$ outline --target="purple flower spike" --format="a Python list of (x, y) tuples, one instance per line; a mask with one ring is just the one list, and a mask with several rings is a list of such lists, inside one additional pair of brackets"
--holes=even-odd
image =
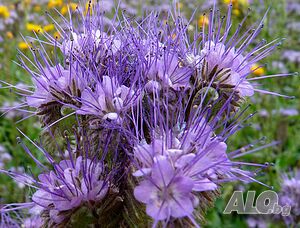
[[(282, 41), (280, 39), (276, 39), (268, 43), (264, 40), (258, 40), (259, 35), (264, 26), (264, 22), (267, 12), (259, 22), (248, 28), (245, 28), (245, 32), (241, 32), (249, 13), (248, 12), (235, 31), (233, 31), (231, 19), (232, 9), (232, 3), (228, 7), (227, 17), (221, 15), (214, 3), (214, 5), (209, 14), (209, 21), (206, 25), (203, 21), (202, 30), (202, 42), (200, 46), (200, 52), (196, 52), (195, 56), (199, 56), (201, 76), (198, 80), (213, 81), (212, 86), (220, 91), (220, 93), (226, 93), (226, 90), (230, 89), (236, 92), (239, 97), (240, 98), (252, 96), (256, 92), (280, 96), (288, 98), (294, 98), (258, 88), (258, 83), (251, 83), (265, 78), (289, 76), (294, 74), (279, 74), (250, 78), (251, 74), (257, 69), (250, 69), (254, 64), (258, 64), (259, 68), (263, 66), (258, 63), (271, 54), (279, 45), (280, 47)], [(253, 48), (250, 45), (255, 44)]]
[(211, 128), (205, 125), (205, 121), (200, 121), (203, 125), (198, 127), (203, 129), (201, 136), (197, 133), (193, 131), (188, 131), (176, 137), (171, 134), (160, 137), (156, 139), (150, 144), (143, 142), (135, 147), (134, 155), (138, 163), (138, 170), (132, 174), (135, 176), (144, 178), (135, 189), (134, 194), (137, 200), (146, 204), (146, 213), (155, 220), (169, 220), (171, 217), (176, 218), (187, 217), (192, 218), (194, 210), (199, 200), (196, 194), (200, 192), (204, 192), (216, 190), (218, 186), (219, 175), (229, 175), (230, 171), (229, 160), (226, 153), (227, 147), (225, 143), (213, 138)]
[[(83, 141), (82, 136), (80, 144), (75, 147), (71, 146), (68, 137), (66, 137), (67, 148), (64, 154), (59, 147), (57, 148), (62, 158), (58, 164), (51, 155), (41, 147), (36, 146), (43, 154), (48, 161), (51, 168), (50, 170), (35, 158), (21, 140), (19, 141), (25, 150), (43, 170), (38, 176), (38, 178), (34, 178), (26, 174), (10, 171), (0, 170), (0, 172), (5, 173), (21, 183), (36, 189), (28, 203), (12, 204), (5, 205), (3, 209), (3, 213), (9, 213), (13, 211), (20, 210), (26, 211), (33, 216), (42, 218), (42, 224), (54, 226), (58, 225), (69, 224), (72, 216), (77, 211), (84, 207), (87, 208), (87, 213), (100, 206), (106, 197), (111, 186), (110, 180), (111, 176), (111, 172), (104, 167), (103, 160), (107, 153), (104, 152), (101, 160), (98, 155), (90, 155), (90, 144), (87, 138)], [(81, 143), (86, 146), (81, 147)], [(79, 143), (78, 138), (75, 140)], [(29, 218), (28, 223), (31, 223)], [(22, 224), (25, 222), (22, 219)]]

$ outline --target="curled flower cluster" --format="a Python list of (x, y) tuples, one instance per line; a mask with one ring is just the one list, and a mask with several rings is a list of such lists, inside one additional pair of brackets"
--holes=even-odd
[(86, 202), (90, 206), (102, 200), (108, 191), (108, 182), (101, 180), (102, 168), (100, 163), (93, 162), (89, 159), (84, 159), (80, 155), (75, 161), (67, 160), (60, 161), (60, 162), (55, 171), (51, 171), (48, 173), (40, 174), (38, 178), (40, 183), (40, 189), (33, 194), (32, 200), (40, 209), (44, 208), (49, 211), (50, 218), (57, 224), (61, 223), (67, 218), (69, 210), (74, 210)]
[[(20, 59), (20, 64), (32, 77), (34, 87), (32, 91), (20, 89), (26, 98), (27, 105), (40, 119), (56, 149), (34, 144), (48, 161), (47, 165), (35, 158), (28, 148), (21, 143), (42, 171), (38, 177), (2, 170), (6, 174), (36, 189), (28, 203), (7, 205), (1, 211), (5, 221), (10, 211), (26, 210), (30, 218), (41, 219), (42, 226), (70, 226), (79, 224), (108, 227), (125, 226), (144, 226), (152, 220), (154, 225), (196, 226), (203, 220), (203, 212), (208, 206), (212, 206), (222, 184), (231, 181), (260, 182), (254, 178), (255, 173), (244, 167), (248, 165), (258, 167), (260, 171), (270, 164), (242, 163), (234, 159), (258, 150), (249, 145), (232, 152), (227, 151), (228, 138), (243, 127), (243, 123), (250, 118), (240, 106), (247, 101), (246, 97), (251, 96), (256, 92), (276, 94), (259, 89), (252, 81), (264, 78), (250, 78), (252, 65), (272, 52), (278, 44), (261, 42), (252, 49), (248, 49), (263, 27), (261, 21), (254, 30), (247, 30), (245, 34), (240, 34), (240, 26), (231, 37), (231, 5), (226, 19), (213, 7), (207, 29), (204, 25), (201, 33), (190, 34), (184, 21), (177, 11), (161, 15), (153, 12), (138, 20), (126, 17), (123, 12), (120, 17), (117, 11), (112, 24), (104, 23), (101, 4), (90, 5), (85, 13), (77, 9), (76, 20), (63, 18), (64, 24), (53, 21), (62, 37), (60, 41), (43, 34), (48, 41), (42, 41), (54, 46), (54, 56), (45, 52), (45, 48), (32, 47), (33, 61), (23, 54)], [(15, 215), (11, 218), (24, 225)], [(59, 62), (57, 51), (64, 58)], [(72, 132), (74, 137), (65, 136)]]
[[(88, 144), (89, 140), (84, 140), (85, 146), (81, 148), (78, 144), (76, 147), (72, 146), (71, 141), (67, 138), (66, 142), (69, 146), (64, 153), (58, 149), (62, 159), (57, 163), (51, 155), (41, 147), (37, 146), (48, 161), (48, 166), (52, 166), (52, 170), (35, 158), (34, 159), (37, 165), (41, 167), (42, 172), (36, 177), (32, 175), (10, 170), (9, 171), (1, 170), (16, 180), (20, 183), (32, 187), (36, 190), (31, 197), (31, 202), (22, 204), (13, 204), (5, 206), (2, 210), (7, 211), (27, 209), (27, 213), (30, 217), (22, 219), (21, 223), (26, 227), (39, 227), (43, 225), (53, 226), (70, 224), (74, 216), (81, 208), (85, 208), (86, 213), (97, 213), (96, 210), (100, 208), (105, 199), (108, 194), (109, 187), (111, 186), (110, 179), (111, 175), (109, 170), (104, 167), (103, 159), (105, 155), (100, 159), (95, 155), (91, 155)], [(19, 142), (30, 156), (34, 156), (32, 154), (22, 141)], [(14, 218), (17, 224), (21, 218)], [(31, 226), (30, 223), (37, 223)]]

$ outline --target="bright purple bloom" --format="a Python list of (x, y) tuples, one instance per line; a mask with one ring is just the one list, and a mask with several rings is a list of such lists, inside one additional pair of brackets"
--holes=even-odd
[(184, 66), (183, 60), (180, 60), (176, 54), (169, 53), (166, 51), (159, 50), (159, 52), (164, 53), (155, 58), (149, 58), (148, 64), (150, 65), (149, 71), (147, 72), (147, 76), (150, 80), (159, 81), (163, 87), (170, 87), (176, 90), (183, 88), (187, 89), (189, 86), (190, 78), (193, 72), (193, 69), (187, 66)]
[(64, 218), (58, 215), (60, 211), (65, 211), (74, 209), (80, 206), (84, 202), (89, 202), (93, 203), (102, 200), (105, 196), (108, 190), (108, 183), (102, 180), (101, 181), (102, 169), (102, 165), (99, 163), (95, 163), (88, 159), (83, 159), (81, 156), (76, 159), (76, 161), (66, 160), (61, 161), (56, 170), (57, 171), (50, 171), (49, 173), (41, 174), (39, 176), (40, 189), (33, 194), (32, 201), (43, 208), (48, 209), (52, 204), (53, 206), (50, 210), (50, 215), (55, 222), (59, 223)]
[[(46, 221), (51, 225), (56, 225), (63, 224), (68, 221), (72, 215), (72, 211), (76, 211), (80, 207), (85, 206), (91, 210), (102, 202), (106, 196), (110, 187), (109, 174), (105, 169), (102, 161), (97, 158), (97, 155), (89, 159), (89, 147), (82, 151), (77, 149), (76, 155), (74, 152), (74, 148), (70, 147), (70, 143), (67, 139), (68, 148), (65, 154), (58, 148), (61, 157), (68, 156), (68, 159), (63, 159), (58, 163), (55, 162), (53, 157), (48, 154), (44, 149), (38, 147), (43, 154), (47, 159), (53, 170), (50, 170), (34, 157), (27, 147), (20, 141), (25, 150), (44, 171), (39, 174), (38, 178), (34, 178), (27, 174), (11, 171), (0, 170), (0, 172), (4, 173), (21, 183), (37, 190), (31, 197), (31, 201), (27, 203), (11, 204), (7, 205), (2, 209), (4, 213), (19, 210), (26, 210), (39, 221), (38, 217), (42, 218), (43, 225)], [(30, 218), (26, 223), (30, 223)], [(106, 153), (103, 154), (103, 160)]]
[(139, 186), (135, 187), (134, 194), (136, 199), (146, 204), (146, 213), (156, 220), (161, 220), (168, 219), (172, 217), (176, 218), (180, 218), (192, 214), (195, 204), (194, 206), (192, 191), (194, 183), (191, 179), (182, 175), (176, 173), (174, 168), (166, 158), (162, 158), (158, 157), (154, 163), (152, 170), (151, 179), (142, 181)]
[(223, 71), (227, 70), (229, 74), (225, 74), (221, 77), (218, 80), (225, 84), (230, 84), (228, 85), (236, 86), (236, 89), (242, 97), (249, 96), (253, 96), (254, 92), (253, 86), (246, 80), (246, 76), (251, 73), (251, 66), (246, 62), (244, 57), (240, 54), (235, 51), (234, 47), (230, 47), (232, 48), (227, 50), (224, 44), (220, 42), (216, 44), (212, 41), (205, 43), (203, 48), (201, 52), (202, 57), (205, 62), (203, 66), (203, 68), (207, 67), (208, 74), (211, 74), (216, 67), (218, 71), (224, 70)]
[(11, 207), (4, 206), (3, 208), (0, 208), (0, 228), (40, 228), (43, 226), (43, 222), (41, 217), (33, 214), (29, 217), (25, 218), (23, 214), (16, 211), (21, 208), (22, 208), (22, 204), (14, 204), (15, 208)]
[[(0, 228), (8, 228), (6, 227), (13, 228), (19, 228), (20, 226), (18, 222), (18, 221), (15, 220), (10, 217), (8, 213), (5, 213), (1, 212), (0, 215), (1, 216), (0, 219)], [(0, 208), (1, 211), (3, 209), (1, 208)]]
[[(232, 28), (231, 16), (233, 7), (231, 3), (228, 7), (227, 17), (222, 16), (216, 8), (215, 3), (209, 13), (209, 25), (203, 24), (202, 29), (202, 37), (199, 49), (193, 53), (201, 63), (199, 67), (201, 75), (198, 80), (206, 82), (214, 82), (210, 85), (217, 89), (219, 93), (226, 93), (230, 89), (238, 93), (240, 98), (251, 96), (256, 92), (292, 98), (290, 97), (273, 92), (267, 91), (259, 88), (259, 84), (254, 82), (262, 79), (274, 77), (285, 77), (293, 74), (279, 74), (250, 78), (252, 73), (251, 66), (258, 64), (259, 68), (264, 66), (258, 63), (271, 54), (282, 43), (278, 38), (268, 43), (264, 40), (258, 40), (259, 35), (264, 26), (264, 22), (267, 12), (260, 22), (248, 28), (242, 29), (249, 14), (248, 12), (235, 31)], [(253, 48), (250, 46), (254, 44)]]
[(115, 55), (121, 48), (121, 44), (120, 40), (112, 35), (111, 36), (97, 29), (97, 30), (86, 31), (85, 33), (79, 33), (71, 32), (70, 39), (67, 38), (62, 42), (61, 47), (62, 52), (66, 55), (88, 55), (87, 51), (92, 51), (97, 50), (97, 55), (96, 62), (98, 62), (100, 56), (107, 55), (107, 54), (111, 55)]
[(75, 68), (65, 69), (60, 65), (58, 65), (54, 67), (49, 67), (41, 69), (41, 75), (37, 76), (33, 75), (33, 79), (35, 86), (35, 92), (31, 95), (27, 96), (27, 104), (31, 107), (38, 108), (45, 104), (50, 103), (56, 101), (62, 103), (70, 103), (75, 102), (73, 99), (74, 96), (78, 96), (78, 92), (82, 91), (85, 87), (86, 81), (76, 75), (81, 73), (75, 71)]
[(26, 218), (24, 221), (22, 226), (25, 228), (38, 228), (42, 227), (43, 223), (42, 218), (38, 216), (31, 216), (33, 217)]
[[(135, 166), (136, 170), (133, 175), (142, 179), (134, 191), (136, 199), (146, 204), (146, 213), (156, 221), (161, 220), (168, 221), (171, 217), (176, 218), (189, 217), (193, 223), (194, 209), (200, 200), (197, 194), (217, 190), (221, 182), (227, 182), (239, 180), (247, 182), (251, 181), (255, 181), (251, 172), (241, 170), (238, 166), (241, 163), (231, 161), (227, 153), (227, 144), (223, 142), (221, 137), (214, 134), (213, 129), (202, 117), (194, 121), (198, 124), (188, 127), (182, 128), (177, 136), (175, 128), (169, 134), (165, 134), (158, 136), (149, 144), (144, 140), (134, 147)], [(153, 131), (159, 132), (158, 128)]]
[(89, 89), (85, 89), (82, 94), (81, 99), (82, 105), (80, 109), (78, 109), (77, 113), (83, 115), (92, 115), (99, 116), (105, 119), (115, 120), (119, 118), (119, 114), (123, 111), (129, 108), (133, 102), (135, 92), (130, 88), (124, 85), (119, 85), (116, 78), (112, 78), (108, 76), (103, 76), (103, 80), (102, 83), (98, 83), (94, 92)]

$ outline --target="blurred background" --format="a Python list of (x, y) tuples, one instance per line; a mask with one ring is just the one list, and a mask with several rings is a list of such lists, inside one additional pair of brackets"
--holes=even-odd
[[(289, 99), (268, 95), (256, 95), (250, 99), (253, 104), (250, 108), (249, 113), (257, 113), (250, 121), (251, 125), (246, 127), (236, 135), (228, 142), (229, 150), (234, 150), (262, 138), (261, 145), (275, 141), (282, 141), (279, 145), (261, 150), (256, 153), (244, 157), (244, 160), (259, 163), (269, 162), (275, 165), (265, 170), (257, 179), (270, 186), (278, 193), (282, 190), (282, 177), (284, 173), (296, 173), (300, 167), (300, 98), (299, 76), (262, 80), (263, 86), (268, 90), (296, 97), (296, 99)], [(66, 17), (69, 9), (75, 11), (79, 1), (55, 0), (0, 0), (0, 80), (8, 82), (19, 87), (31, 85), (30, 76), (17, 65), (17, 48), (28, 56), (31, 44), (24, 41), (23, 37), (41, 33), (47, 33), (54, 37), (60, 38), (51, 19), (46, 15), (45, 11), (53, 12), (56, 10)], [(282, 44), (273, 55), (258, 63), (266, 65), (253, 73), (253, 77), (270, 74), (294, 72), (299, 71), (300, 61), (300, 0), (276, 0), (270, 1), (232, 0), (233, 8), (233, 24), (237, 25), (245, 16), (250, 6), (251, 12), (246, 23), (247, 27), (262, 18), (269, 6), (270, 10), (265, 21), (265, 25), (258, 39), (265, 39), (269, 42), (277, 38), (286, 38)], [(30, 158), (17, 143), (16, 137), (21, 136), (17, 129), (21, 129), (29, 138), (38, 140), (41, 128), (35, 116), (30, 118), (30, 114), (17, 109), (11, 110), (11, 107), (16, 107), (22, 104), (22, 98), (0, 81), (0, 116), (0, 169), (25, 170), (29, 173), (38, 173), (38, 169)], [(238, 214), (224, 215), (223, 211), (234, 190), (240, 190), (246, 194), (248, 190), (254, 190), (258, 193), (269, 189), (256, 183), (245, 185), (238, 183), (226, 184), (222, 189), (222, 196), (216, 202), (216, 206), (207, 212), (206, 216), (207, 222), (204, 226), (211, 227), (286, 227), (284, 219), (279, 216), (266, 215), (262, 216), (236, 215)], [(23, 201), (30, 195), (32, 190), (0, 173), (0, 204)], [(196, 27), (208, 22), (208, 18), (202, 14), (209, 11), (213, 1), (182, 0), (177, 5), (188, 19), (197, 7), (198, 9), (189, 28), (191, 32)], [(143, 1), (130, 0), (121, 2), (120, 7), (125, 10), (128, 14), (136, 17), (146, 10), (168, 10), (171, 5), (166, 1)], [(102, 0), (108, 20), (114, 9), (114, 0)], [(225, 15), (229, 0), (219, 0), (217, 6)], [(43, 159), (33, 146), (28, 145), (35, 151), (38, 158)], [(300, 214), (300, 201), (296, 213)], [(300, 180), (298, 179), (298, 185), (300, 190)], [(49, 47), (49, 52), (54, 51)], [(57, 11), (54, 15), (58, 15)]]

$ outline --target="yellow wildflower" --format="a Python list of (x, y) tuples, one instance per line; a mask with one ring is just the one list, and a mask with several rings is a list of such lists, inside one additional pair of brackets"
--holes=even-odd
[(226, 4), (228, 4), (232, 3), (234, 7), (237, 7), (239, 5), (243, 6), (247, 6), (249, 4), (248, 0), (224, 0), (222, 1)]
[(229, 3), (235, 4), (236, 1), (237, 3), (237, 0), (224, 0), (222, 1), (226, 4), (231, 4)]
[(10, 14), (9, 10), (6, 6), (2, 5), (0, 5), (0, 17), (4, 18), (5, 19), (9, 18)]
[(177, 2), (176, 6), (178, 9), (182, 9), (183, 5), (183, 3), (179, 2)]
[(41, 6), (39, 5), (35, 5), (37, 6), (34, 6), (33, 10), (36, 12), (40, 12), (41, 10)]
[(8, 5), (7, 7), (9, 11), (16, 10), (16, 6), (13, 4)]
[(85, 6), (85, 14), (87, 14), (88, 12), (89, 6), (90, 8), (90, 12), (89, 13), (92, 14), (92, 7), (95, 3), (95, 0), (90, 0), (92, 1), (87, 2)]
[(6, 32), (6, 36), (8, 39), (12, 39), (14, 37), (12, 32), (8, 31)]
[(25, 42), (20, 42), (19, 41), (18, 46), (20, 50), (25, 50), (31, 47), (30, 46), (30, 45)]
[(201, 15), (198, 20), (198, 26), (200, 27), (207, 26), (209, 24), (209, 20), (208, 16), (204, 15)]
[(77, 4), (75, 3), (70, 3), (66, 5), (64, 5), (61, 9), (61, 14), (65, 15), (66, 14), (68, 13), (68, 9), (69, 7), (70, 11), (75, 11), (77, 7)]
[(31, 23), (26, 23), (26, 28), (28, 31), (41, 32), (42, 32), (42, 27), (40, 25)]
[(265, 73), (265, 68), (263, 67), (259, 67), (259, 65), (257, 64), (253, 64), (251, 67), (251, 69), (255, 75), (260, 76), (265, 75), (266, 71)]
[(43, 28), (43, 31), (47, 32), (51, 31), (55, 29), (55, 26), (52, 24), (47, 24), (49, 25), (45, 25)]
[(51, 9), (52, 8), (57, 8), (62, 6), (63, 5), (63, 1), (61, 0), (49, 0), (48, 3), (47, 7)]
[(241, 12), (239, 9), (233, 9), (232, 11), (233, 15), (238, 16), (240, 16)]
[(60, 37), (61, 37), (59, 32), (57, 30), (56, 33), (55, 31), (53, 35), (55, 39), (60, 39)]
[(248, 6), (249, 4), (248, 0), (239, 0), (238, 3), (243, 6)]
[(29, 6), (31, 2), (31, 0), (23, 0), (23, 2), (25, 6)]

